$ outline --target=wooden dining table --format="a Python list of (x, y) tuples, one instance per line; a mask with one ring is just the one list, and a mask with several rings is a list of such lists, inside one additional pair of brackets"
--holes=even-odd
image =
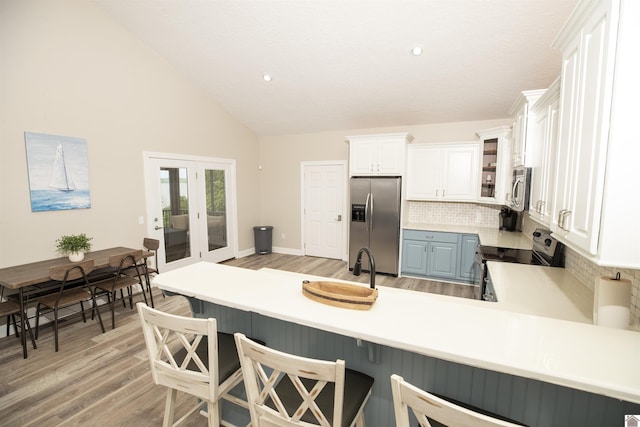
[[(49, 272), (51, 267), (71, 264), (67, 256), (2, 268), (0, 270), (0, 285), (8, 289), (18, 290), (21, 313), (20, 319), (21, 341), (23, 349), (23, 357), (27, 359), (27, 343), (25, 331), (26, 301), (25, 296), (29, 289), (35, 288), (40, 285), (50, 282)], [(93, 260), (95, 267), (94, 271), (109, 268), (109, 258), (114, 255), (122, 255), (137, 250), (132, 248), (122, 247), (115, 247), (106, 249), (89, 252), (85, 254), (84, 260)], [(154, 253), (143, 251), (143, 257), (145, 260)], [(149, 278), (145, 268), (145, 277), (148, 285)]]

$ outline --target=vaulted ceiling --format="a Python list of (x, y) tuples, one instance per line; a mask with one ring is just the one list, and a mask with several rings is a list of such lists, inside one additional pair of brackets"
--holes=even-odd
[[(180, 0), (95, 0), (117, 21), (205, 90), (224, 108), (259, 135), (276, 135), (338, 130), (505, 118), (519, 91), (546, 88), (559, 75), (561, 55), (549, 46), (578, 0)], [(422, 47), (422, 55), (414, 56), (411, 51), (415, 46)], [(270, 83), (263, 79), (265, 73), (271, 76)]]

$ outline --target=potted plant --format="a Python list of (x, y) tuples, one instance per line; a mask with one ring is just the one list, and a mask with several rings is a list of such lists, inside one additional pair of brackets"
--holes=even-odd
[(85, 236), (87, 235), (83, 233), (76, 235), (64, 235), (56, 240), (56, 246), (59, 253), (68, 255), (71, 262), (78, 262), (83, 260), (86, 252), (90, 251), (92, 238)]

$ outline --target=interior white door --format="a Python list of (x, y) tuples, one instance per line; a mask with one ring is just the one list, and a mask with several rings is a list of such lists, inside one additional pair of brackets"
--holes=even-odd
[(304, 255), (338, 259), (342, 259), (345, 252), (344, 239), (346, 220), (344, 210), (345, 168), (345, 164), (303, 164), (304, 180)]
[(205, 159), (201, 158), (153, 154), (145, 154), (145, 170), (147, 186), (147, 201), (148, 235), (161, 241), (157, 260), (160, 271), (167, 271), (202, 260), (217, 262), (234, 257), (237, 250), (235, 241), (237, 234), (235, 208), (235, 162), (231, 160)]

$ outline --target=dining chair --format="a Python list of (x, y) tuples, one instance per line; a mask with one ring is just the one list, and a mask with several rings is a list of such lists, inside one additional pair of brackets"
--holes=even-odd
[[(154, 383), (168, 387), (164, 415), (164, 426), (177, 426), (186, 420), (190, 415), (206, 406), (206, 410), (209, 426), (234, 426), (221, 418), (220, 409), (221, 398), (248, 410), (247, 402), (228, 393), (243, 381), (243, 377), (233, 335), (217, 332), (217, 321), (212, 318), (205, 319), (185, 317), (163, 312), (137, 302), (137, 307), (149, 356)], [(187, 413), (174, 423), (177, 391), (192, 395), (198, 398), (198, 403), (190, 408)]]
[(467, 408), (429, 393), (407, 382), (400, 375), (394, 374), (391, 377), (391, 384), (394, 410), (396, 422), (396, 427), (410, 427), (409, 408), (421, 427), (457, 426), (461, 427), (514, 427), (523, 425), (491, 416)]
[[(19, 324), (16, 320), (16, 315), (22, 316), (20, 305), (13, 301), (4, 299), (4, 286), (0, 286), (0, 318), (6, 316), (6, 321), (7, 329), (6, 336), (10, 336), (10, 325), (13, 324), (15, 336), (19, 338), (18, 325)], [(36, 345), (32, 330), (27, 316), (25, 315), (23, 319), (32, 342), (33, 348), (36, 349)]]
[[(159, 239), (146, 238), (146, 236), (143, 240), (143, 248), (148, 251), (154, 253), (154, 267), (149, 267), (148, 262), (148, 258), (144, 258), (145, 276), (148, 293), (149, 291), (149, 296), (151, 304), (151, 307), (154, 307), (153, 295), (152, 293), (150, 275), (153, 274), (159, 274), (158, 263), (158, 251), (160, 243)], [(164, 298), (164, 291), (162, 294)]]
[(368, 375), (346, 368), (344, 360), (326, 361), (297, 356), (266, 347), (249, 339), (241, 333), (235, 333), (235, 339), (240, 359), (253, 427), (274, 426), (359, 426), (364, 427), (364, 409), (371, 392), (374, 379)]
[[(158, 258), (157, 253), (160, 244), (159, 240), (150, 238), (143, 238), (143, 246), (144, 250), (154, 253), (154, 267), (150, 267), (148, 261), (148, 257), (143, 257), (143, 261), (137, 267), (133, 266), (123, 270), (123, 274), (133, 277), (137, 277), (138, 272), (137, 272), (136, 268), (141, 270), (144, 281), (140, 281), (141, 289), (143, 293), (148, 292), (149, 294), (149, 300), (151, 307), (155, 307), (151, 285), (151, 280), (150, 276), (153, 274), (158, 274), (157, 262)], [(145, 293), (145, 302), (147, 302)]]
[(92, 305), (91, 310), (97, 314), (102, 332), (105, 332), (99, 309), (96, 303), (95, 296), (91, 289), (86, 275), (94, 269), (94, 260), (88, 260), (83, 262), (50, 267), (49, 272), (50, 279), (59, 284), (56, 291), (46, 294), (35, 299), (37, 303), (36, 310), (36, 325), (35, 338), (38, 339), (39, 331), (39, 323), (43, 308), (52, 310), (54, 314), (54, 328), (55, 352), (59, 350), (58, 326), (59, 320), (59, 309), (75, 305), (80, 304), (83, 320), (86, 324), (86, 319), (84, 303), (90, 301)]
[(95, 296), (100, 293), (106, 295), (110, 307), (112, 323), (112, 329), (115, 329), (115, 302), (117, 299), (117, 293), (120, 292), (125, 307), (126, 307), (123, 292), (126, 288), (128, 296), (129, 304), (133, 310), (133, 300), (132, 287), (139, 284), (142, 286), (142, 292), (146, 305), (147, 299), (143, 283), (144, 267), (141, 263), (142, 257), (142, 250), (137, 250), (119, 255), (113, 255), (109, 257), (109, 266), (115, 269), (115, 273), (110, 277), (92, 284)]
[(159, 274), (158, 265), (158, 251), (160, 243), (158, 239), (146, 238), (146, 236), (143, 240), (143, 248), (149, 251), (154, 253), (154, 267), (148, 267), (149, 274)]

